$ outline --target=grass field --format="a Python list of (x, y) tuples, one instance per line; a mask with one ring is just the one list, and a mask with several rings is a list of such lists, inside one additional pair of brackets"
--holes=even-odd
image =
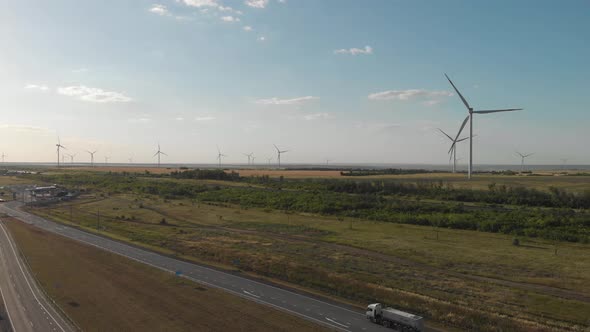
[[(246, 210), (220, 204), (196, 204), (188, 200), (167, 200), (125, 195), (118, 195), (98, 200), (78, 201), (72, 207), (73, 221), (90, 231), (97, 226), (96, 211), (101, 210), (101, 233), (195, 261), (212, 263), (279, 280), (354, 301), (360, 306), (372, 301), (381, 301), (428, 317), (429, 321), (448, 326), (485, 331), (548, 331), (557, 330), (582, 331), (590, 325), (590, 245), (524, 239), (521, 246), (511, 246), (512, 236), (505, 235), (356, 220), (308, 215), (287, 214), (255, 209)], [(33, 212), (67, 223), (70, 218), (69, 206), (64, 205), (56, 209), (39, 208)], [(167, 225), (160, 224), (164, 218)]]
[(307, 321), (217, 290), (197, 284), (142, 264), (127, 259), (32, 227), (11, 219), (7, 225), (28, 262), (35, 276), (49, 296), (85, 331), (243, 331), (320, 331), (324, 329)]

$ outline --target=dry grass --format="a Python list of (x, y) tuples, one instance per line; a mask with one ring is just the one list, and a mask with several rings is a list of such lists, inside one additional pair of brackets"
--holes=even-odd
[[(336, 178), (341, 177), (340, 171), (334, 170), (309, 170), (267, 169), (241, 169), (233, 171), (238, 172), (242, 176), (260, 176), (267, 175), (270, 177), (278, 177), (282, 176), (286, 178)], [(228, 170), (226, 172), (231, 172), (232, 170)]]
[(217, 290), (200, 285), (133, 261), (35, 228), (11, 219), (7, 225), (28, 261), (34, 274), (45, 290), (84, 331), (228, 331), (232, 330), (255, 331), (319, 331), (324, 329), (307, 321)]

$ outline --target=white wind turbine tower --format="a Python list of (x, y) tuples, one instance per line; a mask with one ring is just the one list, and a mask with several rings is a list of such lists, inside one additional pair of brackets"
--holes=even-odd
[(57, 150), (57, 167), (60, 167), (60, 149), (66, 149), (66, 147), (62, 145), (61, 146), (60, 139), (58, 136), (58, 143), (56, 144)]
[(220, 169), (221, 167), (222, 161), (222, 157), (227, 157), (227, 155), (222, 154), (218, 146), (217, 145), (218, 155), (217, 157), (218, 161), (218, 165)]
[(521, 174), (524, 170), (524, 166), (525, 158), (526, 158), (534, 154), (535, 153), (524, 154), (517, 151), (516, 154), (520, 156), (521, 158)]
[(5, 167), (5, 157), (7, 157), (4, 153), (3, 151), (1, 156), (2, 162), (2, 166)]
[(277, 146), (273, 144), (276, 150), (277, 150), (277, 154), (278, 166), (280, 169), (281, 165), (281, 154), (291, 151), (289, 150), (283, 150), (281, 151)]
[(86, 152), (90, 154), (91, 160), (91, 167), (94, 167), (94, 155), (97, 151), (98, 150), (92, 151), (90, 151), (86, 150)]
[(105, 163), (105, 165), (107, 165), (110, 158), (111, 157), (106, 156), (104, 157)]
[(247, 156), (248, 160), (248, 165), (251, 165), (253, 156), (253, 152), (249, 154), (244, 153), (244, 154), (242, 155)]
[[(452, 172), (455, 173), (456, 173), (456, 166), (458, 159), (457, 161), (456, 154), (456, 144), (453, 144), (452, 148), (450, 152), (450, 158), (454, 159), (453, 160), (453, 167)], [(463, 138), (456, 141), (441, 129), (440, 128), (436, 128), (443, 134), (452, 141), (450, 142), (456, 143), (464, 141), (468, 139), (468, 137)]]
[(469, 152), (468, 175), (468, 179), (471, 179), (473, 168), (473, 114), (485, 114), (503, 112), (515, 111), (522, 110), (521, 108), (501, 109), (493, 110), (474, 110), (468, 103), (447, 75), (444, 75), (457, 93), (466, 107), (468, 111), (468, 115), (463, 122), (457, 135), (453, 143), (449, 152), (453, 149), (456, 143), (458, 138), (466, 124), (468, 120), (470, 124), (469, 141)]
[(156, 153), (153, 155), (158, 157), (158, 169), (160, 166), (160, 161), (161, 155), (169, 156), (167, 154), (161, 151), (160, 145), (158, 142), (158, 149)]
[(268, 163), (269, 168), (270, 168), (272, 159), (274, 158), (270, 157), (268, 158), (266, 158)]

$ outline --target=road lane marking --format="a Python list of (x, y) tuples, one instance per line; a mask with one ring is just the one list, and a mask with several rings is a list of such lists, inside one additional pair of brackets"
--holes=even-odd
[[(189, 263), (155, 253), (148, 252), (143, 249), (137, 248), (127, 244), (93, 234), (84, 232), (83, 230), (71, 228), (72, 234), (63, 234), (63, 236), (82, 243), (113, 253), (167, 272), (173, 273), (175, 272), (165, 267), (156, 265), (131, 255), (138, 255), (143, 252), (155, 259), (163, 259), (182, 264), (187, 264), (189, 267), (212, 272), (216, 274), (221, 274), (220, 277), (226, 279), (225, 272), (220, 271), (193, 263)], [(304, 318), (325, 325), (335, 328), (338, 330), (350, 331), (349, 330), (307, 315), (301, 312), (294, 311), (282, 306), (276, 305), (267, 301), (246, 296), (229, 288), (222, 286), (223, 282), (219, 284), (212, 284), (203, 280), (183, 275), (182, 277), (208, 286), (224, 290), (235, 295), (249, 299)], [(284, 289), (245, 278), (231, 275), (228, 277), (237, 278), (241, 281), (259, 285), (287, 293), (300, 298), (336, 308), (336, 309), (349, 312), (358, 315), (363, 315), (355, 311), (306, 296)], [(21, 218), (31, 218), (36, 219), (41, 218), (3, 205), (1, 207), (14, 213)], [(41, 219), (44, 224), (54, 225), (56, 223)], [(55, 233), (54, 229), (42, 228), (47, 231)], [(95, 241), (100, 244), (84, 241), (83, 239), (90, 241)], [(114, 243), (116, 249), (110, 249)], [(130, 252), (131, 254), (125, 254), (124, 251)], [(35, 224), (35, 222), (28, 222), (26, 223)]]
[(244, 293), (257, 298), (259, 298), (261, 297), (245, 290), (243, 290)]
[(11, 317), (10, 312), (8, 309), (8, 305), (3, 294), (2, 289), (0, 285), (0, 295), (2, 299), (2, 300), (6, 307), (6, 311), (8, 316), (9, 322), (9, 326), (12, 327), (12, 331), (17, 332), (15, 326), (14, 328), (13, 322)]
[(344, 324), (338, 322), (334, 320), (327, 317), (325, 317), (325, 319), (333, 323), (341, 326), (347, 329), (348, 329), (348, 326)]
[(37, 302), (43, 309), (55, 322), (58, 327), (64, 332), (66, 332), (66, 331), (49, 312), (43, 305), (37, 297), (23, 269), (15, 249), (9, 236), (4, 227), (2, 223), (0, 221), (0, 228), (4, 233), (8, 240), (8, 242), (11, 248), (16, 260), (18, 266), (34, 298)]

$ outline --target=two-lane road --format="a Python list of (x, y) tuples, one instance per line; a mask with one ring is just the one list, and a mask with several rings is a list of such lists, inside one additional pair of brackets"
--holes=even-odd
[(27, 268), (21, 260), (14, 242), (0, 220), (0, 295), (5, 305), (5, 309), (13, 331), (16, 332), (31, 332), (36, 331), (59, 332), (68, 332), (74, 330), (67, 321), (65, 321), (39, 289)]
[(357, 311), (343, 305), (333, 304), (287, 290), (246, 278), (195, 264), (182, 261), (82, 231), (78, 229), (61, 225), (19, 210), (20, 203), (16, 202), (0, 203), (0, 211), (44, 230), (64, 236), (137, 261), (173, 273), (180, 271), (183, 277), (209, 286), (219, 288), (241, 297), (282, 310), (337, 330), (346, 331), (387, 331), (387, 329), (371, 323), (366, 320), (362, 311)]

